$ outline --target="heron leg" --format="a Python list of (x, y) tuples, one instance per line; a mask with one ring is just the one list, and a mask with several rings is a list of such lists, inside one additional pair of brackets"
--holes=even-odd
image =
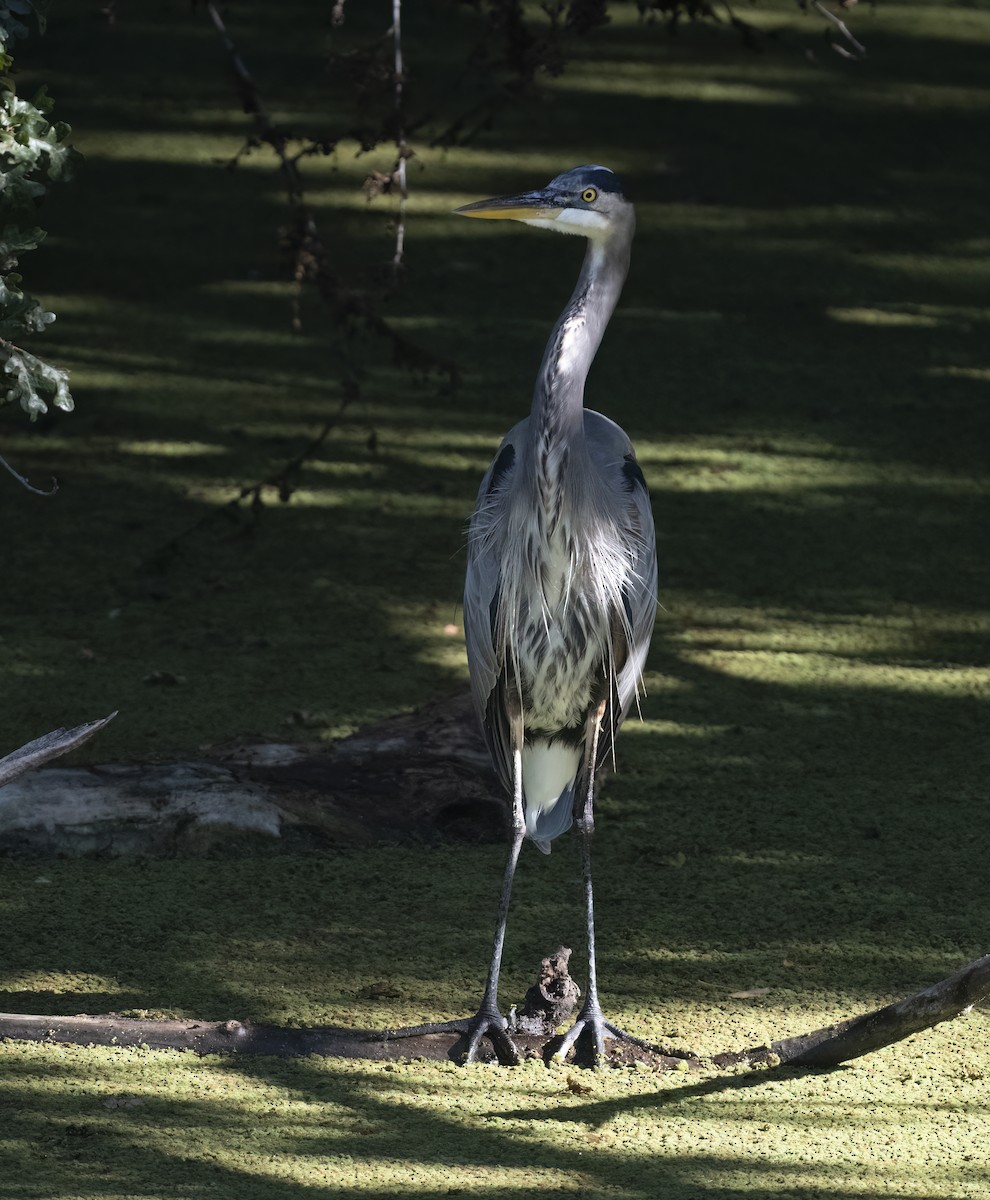
[(552, 1039), (544, 1051), (549, 1058), (563, 1060), (572, 1047), (589, 1050), (593, 1065), (598, 1065), (604, 1056), (606, 1037), (619, 1038), (646, 1049), (654, 1049), (649, 1044), (627, 1033), (605, 1019), (598, 996), (591, 846), (594, 829), (594, 799), (599, 735), (605, 708), (604, 702), (599, 709), (588, 738), (585, 757), (587, 778), (582, 810), (576, 820), (582, 847), (582, 871), (586, 910), (588, 961), (588, 978), (584, 1002), (573, 1026), (560, 1038)]
[(513, 880), (525, 832), (522, 787), (522, 738), (520, 729), (514, 741), (513, 771), (512, 841), (501, 888), (493, 949), (482, 1001), (477, 1014), (470, 1022), (466, 1031), (466, 1046), (462, 1058), (465, 1063), (475, 1061), (482, 1038), (488, 1036), (501, 1065), (518, 1065), (520, 1058), (518, 1050), (507, 1032), (507, 1024), (498, 1007), (498, 986)]
[(520, 1053), (507, 1031), (507, 1022), (498, 1008), (498, 986), (513, 880), (525, 832), (522, 797), (521, 748), (514, 752), (514, 789), (512, 819), (512, 841), (501, 888), (494, 944), (482, 1001), (474, 1017), (410, 1027), (391, 1031), (392, 1037), (413, 1036), (427, 1033), (460, 1032), (463, 1036), (459, 1058), (464, 1063), (476, 1061), (482, 1039), (488, 1037), (500, 1064), (510, 1066), (519, 1065)]
[(518, 1065), (520, 1058), (518, 1050), (507, 1032), (507, 1024), (498, 1007), (498, 984), (513, 880), (523, 839), (523, 827), (514, 820), (512, 842), (501, 889), (494, 944), (485, 989), (478, 1012), (465, 1028), (466, 1046), (461, 1059), (464, 1063), (476, 1060), (481, 1040), (487, 1035), (501, 1064), (505, 1065)]

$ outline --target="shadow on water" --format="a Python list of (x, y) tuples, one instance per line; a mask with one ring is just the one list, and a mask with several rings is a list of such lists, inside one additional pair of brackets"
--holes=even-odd
[[(681, 1200), (710, 1196), (805, 1194), (832, 1200), (875, 1196), (875, 1188), (860, 1181), (855, 1165), (837, 1159), (828, 1170), (829, 1185), (813, 1162), (775, 1160), (760, 1151), (761, 1129), (810, 1125), (824, 1144), (834, 1117), (822, 1098), (801, 1110), (775, 1099), (777, 1078), (711, 1081), (618, 1100), (586, 1101), (554, 1091), (526, 1111), (490, 1111), (486, 1120), (465, 1120), (462, 1111), (450, 1111), (443, 1078), (432, 1086), (375, 1070), (338, 1071), (310, 1062), (274, 1065), (257, 1060), (237, 1065), (245, 1088), (237, 1106), (205, 1093), (174, 1100), (139, 1094), (137, 1106), (120, 1105), (87, 1087), (42, 1102), (30, 1067), (6, 1073), (3, 1088), (9, 1098), (8, 1143), (32, 1146), (45, 1155), (52, 1187), (68, 1185), (92, 1197), (165, 1186), (186, 1194), (241, 1197), (311, 1195), (340, 1198), (360, 1196), (371, 1179), (384, 1190), (415, 1178), (418, 1195), (431, 1198), (498, 1182), (498, 1195), (521, 1200), (562, 1179), (602, 1196), (620, 1187), (624, 1195), (651, 1200), (659, 1193)], [(735, 1153), (685, 1154), (666, 1146), (683, 1114), (703, 1127), (715, 1121), (737, 1122)], [(656, 1152), (631, 1151), (623, 1142), (622, 1120), (629, 1112), (653, 1123)], [(960, 1187), (977, 1186), (978, 1166), (938, 1169), (938, 1182)], [(751, 1093), (745, 1112), (710, 1103), (718, 1094), (740, 1089)], [(563, 1136), (532, 1137), (533, 1122), (569, 1123)], [(904, 1181), (895, 1162), (878, 1168), (893, 1187)], [(924, 1199), (944, 1194), (935, 1186), (915, 1193)], [(470, 1088), (464, 1102), (472, 1112), (477, 1101)]]

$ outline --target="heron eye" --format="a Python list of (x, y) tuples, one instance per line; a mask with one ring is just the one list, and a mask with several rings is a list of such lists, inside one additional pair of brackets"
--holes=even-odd
[(598, 196), (598, 192), (595, 188), (589, 187), (583, 191), (581, 197), (584, 202), (590, 204), (596, 200)]

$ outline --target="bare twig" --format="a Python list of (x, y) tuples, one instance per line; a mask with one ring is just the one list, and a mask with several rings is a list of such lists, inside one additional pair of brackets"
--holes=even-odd
[(301, 201), (303, 188), (296, 162), (287, 152), (287, 138), (273, 123), (254, 81), (229, 34), (214, 2), (207, 2), (206, 9), (227, 52), (245, 112), (255, 118), (258, 138), (270, 145), (277, 155), (287, 183), (290, 199)]
[[(745, 45), (754, 50), (762, 50), (764, 45), (764, 37), (759, 29), (751, 23), (739, 17), (728, 0), (722, 0), (722, 4), (729, 16), (729, 23), (740, 35)], [(709, 13), (711, 19), (717, 22), (719, 19), (717, 14), (712, 8)]]
[[(866, 49), (853, 35), (843, 20), (829, 9), (819, 0), (810, 0), (810, 6), (817, 12), (835, 25), (841, 34), (853, 48), (855, 54), (851, 54), (837, 43), (833, 43), (833, 48), (844, 57), (856, 57), (861, 58), (866, 56)], [(806, 6), (807, 0), (802, 0), (802, 7)]]
[(50, 488), (47, 490), (39, 488), (31, 484), (28, 479), (19, 472), (4, 458), (0, 455), (0, 467), (3, 467), (20, 485), (33, 494), (44, 496), (51, 496), (57, 493), (58, 489), (58, 481), (53, 477)]
[[(255, 117), (255, 140), (270, 145), (277, 155), (286, 182), (291, 215), (286, 238), (287, 247), (293, 255), (293, 276), (300, 285), (304, 280), (315, 283), (335, 322), (346, 329), (355, 323), (392, 343), (394, 363), (422, 373), (439, 372), (455, 385), (460, 375), (457, 366), (404, 337), (379, 313), (366, 292), (347, 287), (330, 267), (327, 249), (312, 212), (304, 200), (304, 186), (298, 163), (306, 153), (326, 152), (334, 143), (327, 141), (305, 147), (297, 154), (289, 154), (287, 136), (275, 126), (262, 100), (257, 86), (226, 29), (215, 4), (210, 2), (207, 9), (228, 53), (245, 111)], [(402, 62), (400, 37), (396, 31), (394, 38), (396, 73), (396, 106), (402, 103)], [(401, 191), (405, 193), (405, 162), (409, 152), (400, 126), (397, 137)], [(401, 262), (403, 248), (401, 241), (397, 246), (395, 261)], [(397, 16), (399, 0), (393, 0)]]
[[(368, 292), (348, 287), (330, 266), (328, 253), (313, 213), (306, 201), (300, 161), (308, 155), (330, 152), (335, 144), (330, 138), (311, 142), (292, 153), (289, 136), (276, 126), (255, 81), (229, 33), (215, 3), (209, 2), (205, 7), (227, 53), (244, 111), (254, 118), (254, 131), (228, 165), (234, 167), (241, 157), (262, 144), (269, 145), (277, 157), (286, 188), (289, 216), (282, 242), (291, 262), (290, 273), (295, 285), (292, 324), (298, 330), (302, 328), (301, 296), (304, 284), (312, 282), (336, 326), (344, 331), (343, 345), (342, 398), (338, 408), (303, 449), (266, 478), (242, 486), (226, 504), (206, 514), (171, 539), (145, 562), (162, 568), (178, 551), (179, 543), (221, 515), (228, 515), (248, 499), (254, 512), (261, 508), (265, 491), (274, 490), (281, 501), (288, 501), (294, 490), (293, 477), (343, 419), (347, 409), (359, 394), (358, 372), (350, 358), (348, 335), (358, 326), (390, 343), (394, 364), (424, 375), (436, 372), (445, 375), (453, 386), (459, 381), (459, 368), (452, 361), (439, 357), (400, 333), (381, 315)], [(405, 163), (409, 153), (401, 126), (403, 70), (399, 24), (401, 0), (393, 0), (398, 167), (401, 197), (399, 225), (392, 272), (398, 273), (404, 250)]]
[(168, 540), (144, 560), (142, 567), (163, 570), (178, 555), (181, 542), (223, 516), (231, 517), (244, 501), (250, 499), (251, 510), (255, 512), (262, 507), (264, 492), (273, 490), (282, 503), (288, 502), (295, 489), (293, 477), (307, 460), (314, 454), (343, 419), (354, 394), (349, 390), (340, 403), (336, 412), (327, 418), (318, 433), (295, 455), (270, 475), (240, 487), (237, 493), (222, 506), (210, 510)]
[(392, 263), (393, 279), (399, 274), (403, 263), (406, 207), (408, 199), (406, 161), (408, 150), (404, 130), (404, 106), (403, 102), (404, 72), (401, 32), (401, 0), (393, 0), (393, 19), (392, 34), (394, 46), (395, 108), (397, 159), (395, 171), (399, 187), (399, 208), (396, 230), (396, 245)]

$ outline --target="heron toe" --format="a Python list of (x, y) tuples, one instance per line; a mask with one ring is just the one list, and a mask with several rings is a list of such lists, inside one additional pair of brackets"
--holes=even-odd
[(590, 1060), (587, 1064), (596, 1067), (604, 1064), (606, 1039), (625, 1041), (642, 1049), (655, 1050), (651, 1044), (628, 1033), (605, 1018), (599, 1005), (595, 1003), (584, 1007), (573, 1025), (566, 1033), (550, 1040), (544, 1049), (544, 1057), (547, 1062), (556, 1061), (563, 1062), (573, 1047), (576, 1059)]
[(521, 1060), (518, 1049), (507, 1032), (507, 1022), (496, 1009), (493, 1013), (483, 1008), (468, 1024), (464, 1036), (466, 1045), (461, 1057), (461, 1063), (477, 1062), (481, 1041), (487, 1037), (494, 1050), (499, 1063), (504, 1066), (517, 1066)]
[(507, 1032), (507, 1021), (496, 1008), (483, 1005), (474, 1017), (440, 1022), (434, 1022), (390, 1030), (388, 1037), (395, 1039), (442, 1033), (459, 1033), (461, 1037), (452, 1049), (453, 1056), (463, 1064), (478, 1061), (481, 1042), (487, 1037), (500, 1064), (506, 1066), (517, 1066), (522, 1059), (518, 1049)]

